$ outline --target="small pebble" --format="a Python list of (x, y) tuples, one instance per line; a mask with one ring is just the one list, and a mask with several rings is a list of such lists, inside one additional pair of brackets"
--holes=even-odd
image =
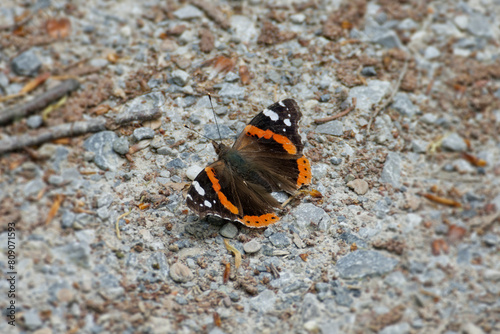
[(190, 269), (185, 265), (181, 263), (177, 262), (170, 267), (170, 276), (172, 280), (178, 283), (185, 283), (193, 279), (193, 275)]
[(368, 183), (365, 180), (361, 179), (356, 179), (347, 183), (347, 186), (352, 189), (359, 195), (364, 195), (368, 191), (369, 187)]
[(243, 250), (244, 248), (245, 253), (250, 254), (256, 253), (260, 250), (262, 246), (260, 242), (259, 242), (254, 239), (248, 242), (243, 245)]
[(231, 223), (227, 223), (221, 228), (220, 233), (223, 237), (227, 238), (232, 239), (238, 234), (238, 229), (235, 225)]

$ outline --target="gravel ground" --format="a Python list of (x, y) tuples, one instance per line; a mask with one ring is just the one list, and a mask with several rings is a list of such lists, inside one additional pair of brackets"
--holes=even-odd
[[(154, 110), (162, 117), (110, 127), (80, 136), (63, 138), (0, 155), (0, 265), (6, 279), (0, 280), (0, 304), (4, 317), (0, 323), (1, 333), (344, 333), (500, 333), (500, 137), (500, 0), (440, 1), (264, 1), (89, 1), (7, 0), (0, 5), (0, 115), (13, 106), (20, 106), (71, 77), (81, 86), (50, 110), (41, 107), (0, 126), (0, 144), (19, 140), (20, 135), (36, 136), (70, 122), (137, 117)], [(184, 128), (184, 123), (212, 139), (218, 136), (207, 95), (210, 91), (223, 138), (229, 143), (258, 111), (281, 98), (295, 98), (303, 113), (301, 129), (313, 170), (313, 183), (297, 195), (281, 213), (281, 222), (262, 230), (246, 228), (240, 224), (217, 219), (201, 220), (186, 207), (184, 196), (190, 182), (203, 167), (217, 158), (210, 141)], [(236, 270), (236, 257), (226, 248), (225, 239), (242, 255), (241, 266)], [(4, 98), (22, 92), (35, 77), (39, 85), (21, 97)], [(9, 242), (15, 245), (15, 263), (9, 262)]]

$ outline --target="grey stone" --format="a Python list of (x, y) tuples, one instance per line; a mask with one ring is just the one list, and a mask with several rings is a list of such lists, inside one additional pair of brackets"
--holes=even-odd
[(467, 30), (472, 34), (479, 37), (492, 37), (492, 31), (488, 18), (483, 15), (479, 13), (473, 13), (473, 14), (469, 16), (468, 24), (467, 26)]
[(167, 163), (166, 166), (168, 168), (173, 168), (178, 169), (185, 168), (186, 166), (186, 164), (179, 158), (175, 158)]
[(126, 137), (118, 137), (113, 143), (113, 150), (117, 153), (123, 155), (127, 154), (129, 151), (129, 142)]
[(185, 283), (190, 281), (193, 279), (193, 275), (190, 269), (185, 265), (181, 263), (177, 262), (170, 267), (170, 276), (175, 282), (180, 283)]
[(177, 19), (184, 20), (189, 20), (202, 17), (203, 13), (196, 7), (191, 5), (187, 5), (173, 12), (173, 14)]
[(259, 33), (259, 32), (255, 26), (255, 22), (247, 16), (239, 15), (233, 15), (230, 19), (231, 28), (234, 32), (233, 34), (238, 37), (239, 40), (244, 43), (248, 43), (256, 39)]
[(159, 251), (154, 253), (147, 259), (146, 263), (146, 267), (158, 277), (154, 282), (162, 282), (166, 280), (169, 275), (169, 267), (165, 253)]
[(324, 103), (329, 101), (331, 99), (331, 95), (329, 94), (323, 94), (322, 96), (321, 94), (319, 101)]
[(138, 141), (144, 140), (146, 139), (150, 139), (154, 138), (155, 131), (151, 128), (147, 127), (142, 127), (134, 130), (133, 135), (135, 140)]
[(423, 122), (427, 124), (436, 124), (437, 120), (438, 122), (438, 117), (434, 114), (429, 113), (425, 114), (419, 119)]
[(187, 305), (188, 303), (187, 299), (180, 295), (178, 295), (175, 297), (175, 301), (180, 305)]
[(117, 138), (117, 135), (111, 131), (103, 131), (94, 134), (86, 140), (83, 145), (86, 150), (95, 153), (94, 159), (94, 163), (100, 168), (104, 170), (116, 171), (121, 164), (122, 160), (118, 154), (112, 149), (113, 143)]
[(287, 294), (290, 293), (297, 291), (303, 288), (307, 289), (309, 287), (302, 281), (295, 281), (282, 289), (283, 293)]
[(452, 133), (446, 137), (442, 140), (442, 148), (449, 151), (461, 152), (467, 150), (467, 146), (463, 138), (462, 138), (456, 133)]
[(428, 46), (425, 50), (424, 53), (424, 57), (429, 60), (431, 60), (437, 58), (441, 55), (441, 53), (436, 47), (432, 46)]
[(352, 102), (352, 98), (355, 97), (357, 100), (356, 105), (356, 109), (361, 111), (365, 113), (370, 113), (373, 106), (381, 101), (384, 97), (389, 92), (391, 88), (391, 84), (389, 82), (377, 80), (369, 80), (367, 86), (358, 86), (354, 87), (349, 91), (349, 95), (347, 101), (351, 106)]
[(361, 74), (366, 77), (370, 77), (378, 75), (377, 74), (375, 68), (372, 66), (367, 66), (362, 69)]
[(282, 232), (277, 232), (279, 233), (275, 233), (270, 236), (269, 239), (274, 246), (278, 248), (284, 248), (290, 245), (291, 243), (290, 237), (289, 239), (286, 234)]
[(389, 30), (387, 31), (381, 31), (377, 33), (371, 38), (371, 42), (382, 45), (384, 47), (389, 49), (394, 48), (401, 48), (402, 44), (398, 36), (395, 31)]
[(219, 90), (219, 95), (224, 98), (233, 99), (244, 99), (246, 93), (246, 89), (243, 87), (238, 86), (237, 84), (227, 83), (223, 83), (220, 92)]
[(49, 176), (48, 183), (53, 185), (58, 186), (62, 185), (64, 182), (64, 178), (60, 175), (56, 175), (54, 174)]
[(300, 307), (300, 314), (302, 318), (302, 322), (305, 323), (311, 320), (321, 316), (320, 307), (319, 301), (317, 299), (315, 295), (311, 293), (307, 293), (304, 297), (304, 298)]
[(357, 279), (372, 276), (380, 275), (392, 271), (398, 263), (398, 260), (382, 255), (382, 253), (376, 251), (358, 250), (359, 251), (352, 252), (338, 260), (336, 268), (339, 273), (340, 277), (347, 279)]
[(24, 318), (24, 323), (27, 328), (32, 331), (42, 326), (43, 323), (40, 318), (37, 310), (32, 308), (26, 311), (23, 316)]
[(459, 29), (464, 30), (467, 28), (469, 21), (469, 19), (467, 15), (457, 15), (453, 20), (455, 24)]
[(189, 74), (186, 72), (182, 70), (176, 70), (172, 72), (171, 79), (172, 83), (173, 83), (179, 86), (185, 86), (189, 80)]
[(395, 96), (394, 98), (394, 102), (392, 103), (391, 107), (402, 115), (405, 116), (409, 117), (413, 117), (415, 114), (420, 112), (419, 108), (413, 104), (413, 102), (409, 99), (408, 94), (400, 92), (398, 92)]
[(334, 120), (317, 126), (315, 132), (323, 134), (327, 134), (337, 136), (342, 136), (343, 134), (343, 123), (337, 120)]
[(334, 157), (330, 159), (330, 162), (334, 165), (338, 165), (342, 162), (342, 158)]
[(73, 242), (63, 246), (57, 247), (53, 250), (54, 255), (59, 258), (72, 263), (80, 267), (90, 269), (91, 265), (90, 256), (91, 251), (89, 245), (85, 243), (79, 242)]
[(393, 187), (398, 188), (400, 187), (401, 165), (402, 162), (399, 154), (395, 152), (389, 152), (389, 153), (385, 162), (383, 170), (381, 174), (380, 181), (382, 183), (390, 183)]
[(415, 139), (413, 140), (412, 141), (412, 151), (416, 153), (425, 153), (427, 152), (427, 148), (429, 144), (429, 142), (424, 140), (419, 139)]
[(28, 117), (26, 121), (27, 126), (33, 129), (39, 128), (43, 123), (43, 118), (39, 115), (33, 115), (29, 117)]
[(238, 233), (238, 229), (235, 225), (231, 223), (227, 223), (221, 228), (220, 233), (223, 237), (227, 238), (232, 239), (236, 237)]
[(329, 217), (323, 209), (318, 207), (311, 203), (302, 203), (293, 211), (293, 215), (295, 218), (297, 225), (302, 228), (308, 227), (312, 223), (318, 226), (323, 219), (329, 221)]
[(106, 67), (109, 63), (106, 59), (100, 58), (94, 58), (89, 61), (90, 65), (97, 68), (101, 68)]
[(41, 62), (35, 54), (32, 49), (31, 49), (22, 53), (13, 59), (11, 65), (13, 70), (17, 75), (24, 76), (32, 76), (36, 75), (39, 69), (41, 68), (42, 64)]
[(409, 334), (411, 328), (409, 324), (405, 322), (401, 323), (400, 323), (388, 326), (379, 332), (379, 334)]
[(375, 204), (372, 210), (375, 214), (377, 218), (381, 219), (385, 217), (389, 211), (389, 207), (385, 200), (378, 200)]
[[(216, 124), (206, 124), (204, 127), (204, 132), (206, 137), (213, 140), (234, 138), (237, 134), (227, 126), (219, 124), (219, 125), (218, 129)], [(219, 130), (220, 132), (221, 139), (219, 136)]]
[[(124, 105), (122, 112), (118, 116), (118, 120), (121, 117), (127, 118), (134, 117), (134, 114), (150, 114), (155, 113), (158, 109), (162, 110), (165, 106), (166, 102), (165, 97), (161, 92), (153, 92), (143, 95), (139, 96), (128, 102)], [(174, 119), (176, 115), (172, 114), (169, 114), (170, 119)]]
[(226, 74), (224, 78), (224, 81), (233, 83), (238, 81), (240, 78), (241, 77), (237, 74), (233, 72), (230, 72)]
[(72, 227), (75, 220), (76, 215), (71, 211), (69, 210), (65, 210), (62, 215), (61, 222), (61, 226), (64, 228), (68, 228)]
[(260, 250), (262, 246), (260, 242), (259, 242), (254, 239), (248, 242), (243, 245), (243, 250), (244, 248), (245, 253), (250, 254), (256, 253)]
[(386, 284), (390, 285), (390, 286), (402, 288), (406, 283), (407, 281), (403, 273), (399, 271), (395, 271), (395, 272), (389, 274), (385, 279)]
[(348, 290), (344, 288), (340, 287), (337, 287), (332, 290), (334, 297), (335, 302), (340, 306), (343, 306), (348, 307), (352, 304), (353, 300), (349, 294)]
[(350, 245), (354, 243), (359, 247), (357, 248), (367, 248), (368, 246), (366, 242), (361, 238), (353, 234), (348, 232), (345, 232), (339, 235), (339, 239), (345, 241), (346, 244)]
[(24, 186), (23, 191), (25, 197), (35, 196), (45, 187), (45, 183), (40, 179), (35, 179), (30, 181)]
[(300, 13), (299, 14), (295, 14), (290, 16), (290, 19), (292, 23), (297, 24), (301, 24), (306, 20), (306, 16), (304, 14)]
[(253, 298), (251, 298), (249, 302), (252, 309), (260, 313), (265, 313), (270, 311), (274, 309), (277, 298), (274, 292), (266, 289), (257, 296)]

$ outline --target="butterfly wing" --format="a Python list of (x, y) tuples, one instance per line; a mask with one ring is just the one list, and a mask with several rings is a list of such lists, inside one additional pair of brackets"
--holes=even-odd
[(283, 190), (292, 193), (303, 185), (310, 184), (312, 176), (310, 162), (302, 153), (304, 147), (298, 129), (298, 124), (302, 115), (296, 102), (292, 99), (286, 99), (269, 106), (253, 118), (240, 135), (233, 147), (249, 162), (270, 185), (273, 191)]
[(243, 178), (232, 171), (225, 165), (224, 161), (220, 160), (208, 166), (196, 177), (188, 191), (186, 199), (187, 204), (191, 209), (199, 214), (202, 218), (208, 215), (212, 215), (235, 221), (239, 221), (245, 225), (251, 227), (264, 227), (280, 220), (274, 212), (274, 207), (279, 207), (280, 205), (262, 186), (254, 183), (246, 182)]

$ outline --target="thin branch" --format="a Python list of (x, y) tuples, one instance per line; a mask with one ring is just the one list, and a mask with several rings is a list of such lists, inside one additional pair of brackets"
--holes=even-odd
[(0, 112), (0, 126), (11, 121), (16, 118), (22, 118), (36, 111), (44, 108), (54, 101), (59, 99), (68, 93), (77, 89), (80, 85), (78, 81), (73, 79), (69, 79), (54, 87), (25, 103), (16, 105)]
[(324, 118), (316, 119), (313, 121), (317, 124), (320, 124), (328, 122), (344, 116), (348, 114), (348, 113), (352, 111), (356, 108), (357, 99), (358, 98), (354, 97), (352, 99), (352, 105), (342, 112), (339, 113), (335, 115), (329, 116)]
[(112, 119), (107, 120), (103, 117), (99, 117), (88, 121), (81, 121), (69, 123), (51, 127), (35, 135), (24, 134), (19, 136), (9, 137), (0, 141), (0, 154), (35, 145), (38, 145), (61, 138), (71, 137), (102, 131), (108, 129), (113, 130), (131, 122), (138, 121), (148, 121), (159, 117), (161, 114), (159, 108), (154, 109), (141, 112), (130, 112), (125, 115), (119, 115)]
[(408, 59), (406, 59), (404, 65), (397, 82), (391, 94), (387, 100), (379, 107), (373, 112), (370, 118), (367, 129), (367, 136), (370, 132), (371, 126), (373, 121), (378, 115), (380, 111), (385, 109), (388, 105), (392, 103), (394, 98), (396, 94), (399, 90), (401, 83), (403, 79), (406, 74), (408, 67)]

